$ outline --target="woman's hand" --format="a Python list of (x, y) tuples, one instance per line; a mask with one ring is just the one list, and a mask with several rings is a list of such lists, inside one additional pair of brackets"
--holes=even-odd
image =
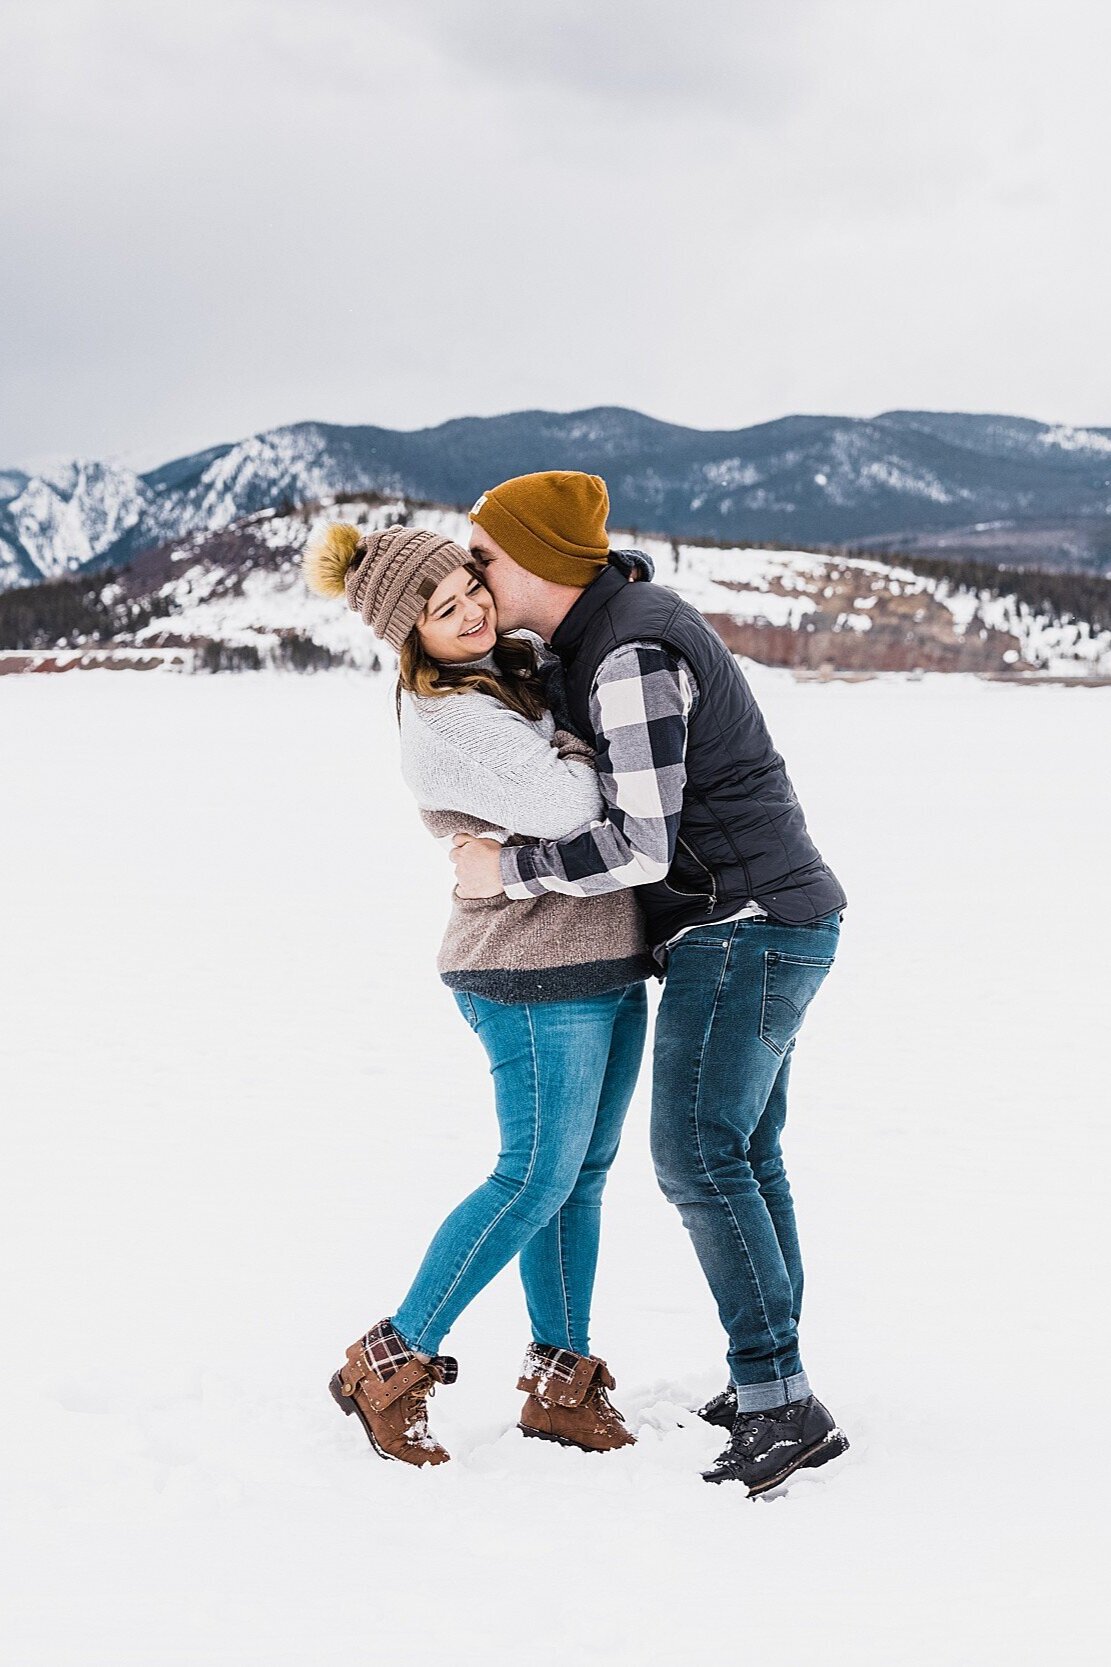
[(495, 897), (505, 892), (501, 877), (500, 860), (501, 846), (498, 842), (457, 833), (454, 837), (450, 855), (456, 871), (456, 891), (461, 898), (480, 899)]

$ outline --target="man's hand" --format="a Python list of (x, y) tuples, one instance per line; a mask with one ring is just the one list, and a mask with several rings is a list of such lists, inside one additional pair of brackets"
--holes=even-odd
[(491, 898), (503, 894), (504, 888), (501, 876), (500, 862), (501, 846), (498, 842), (459, 833), (454, 836), (451, 858), (456, 870), (456, 890), (459, 897), (471, 899)]

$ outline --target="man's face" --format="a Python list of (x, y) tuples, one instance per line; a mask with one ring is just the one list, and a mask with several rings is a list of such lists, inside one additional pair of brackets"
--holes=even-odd
[(484, 582), (493, 596), (496, 605), (499, 632), (535, 628), (535, 591), (538, 581), (507, 554), (482, 527), (471, 524), (470, 553), (483, 572)]

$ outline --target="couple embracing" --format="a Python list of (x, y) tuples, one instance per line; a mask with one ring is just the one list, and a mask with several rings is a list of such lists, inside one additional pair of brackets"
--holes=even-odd
[(646, 977), (664, 979), (653, 1046), (652, 1151), (659, 1184), (688, 1229), (728, 1339), (729, 1385), (700, 1414), (729, 1433), (726, 1448), (704, 1477), (759, 1493), (846, 1450), (847, 1440), (810, 1388), (797, 1343), (803, 1277), (793, 1206), (780, 1149), (793, 1047), (804, 1016), (835, 955), (845, 894), (810, 839), (798, 800), (739, 665), (698, 611), (654, 580), (648, 557), (607, 545), (608, 492), (598, 476), (553, 471), (513, 478), (483, 494), (471, 512), (470, 550), (430, 531), (395, 527), (366, 534), (339, 522), (317, 528), (305, 556), (306, 581), (321, 594), (339, 596), (396, 652), (402, 771), (431, 833), (451, 841), (457, 881), (438, 970), (489, 1056), (501, 1139), (496, 1168), (440, 1225), (401, 1304), (350, 1347), (330, 1389), (343, 1411), (356, 1414), (377, 1453), (420, 1466), (449, 1458), (428, 1428), (427, 1398), (458, 1371), (440, 1348), (455, 1319), (500, 1269), (518, 1256), (532, 1333), (520, 1381), (522, 1433), (601, 1453), (635, 1441), (607, 1392), (615, 1386), (606, 1361), (590, 1352), (589, 1326), (603, 1190), (639, 1070), (646, 1032)]

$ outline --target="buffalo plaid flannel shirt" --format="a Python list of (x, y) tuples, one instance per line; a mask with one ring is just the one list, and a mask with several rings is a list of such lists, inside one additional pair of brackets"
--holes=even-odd
[(665, 877), (673, 860), (686, 776), (685, 761), (688, 719), (698, 700), (697, 684), (687, 662), (658, 642), (633, 642), (610, 653), (599, 667), (589, 703), (599, 784), (607, 815), (562, 839), (504, 847), (501, 856), (501, 875), (507, 896), (520, 900), (549, 891), (585, 897), (657, 881)]

